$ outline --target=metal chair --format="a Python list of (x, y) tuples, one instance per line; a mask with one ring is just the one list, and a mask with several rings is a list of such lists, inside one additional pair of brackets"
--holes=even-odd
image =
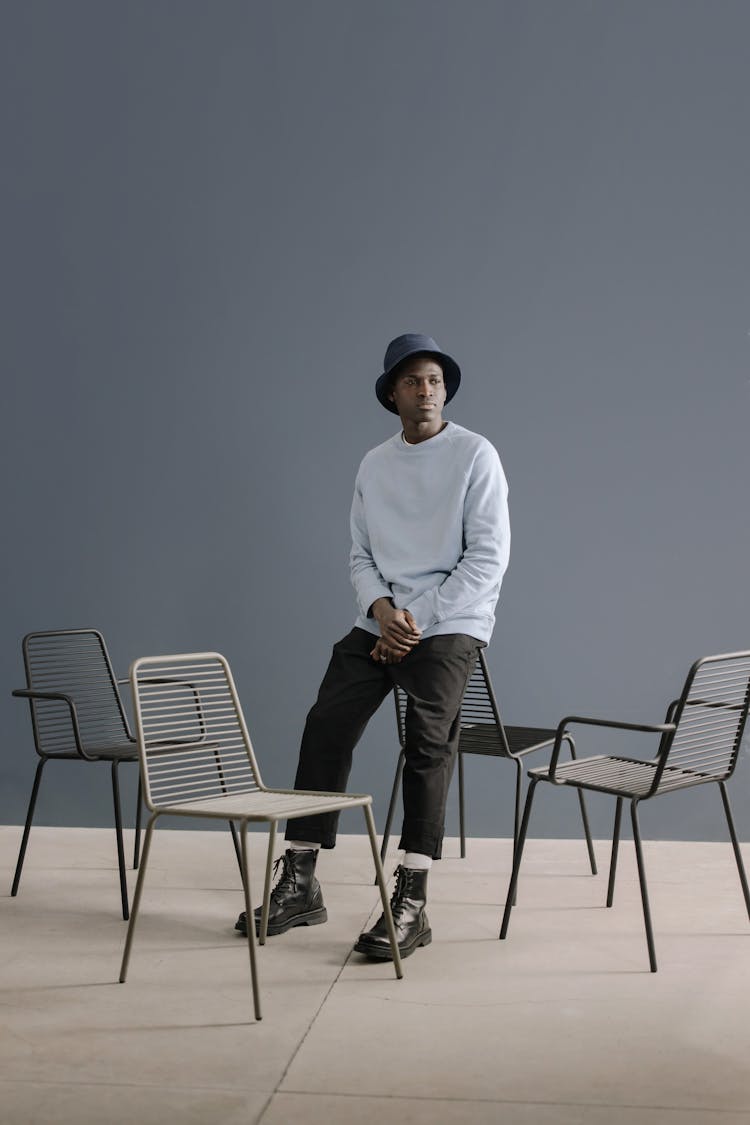
[[(704, 657), (690, 668), (681, 696), (669, 706), (665, 723), (653, 725), (629, 723), (571, 715), (560, 722), (549, 767), (529, 770), (530, 782), (499, 938), (506, 938), (537, 782), (546, 781), (556, 785), (609, 794), (617, 798), (607, 898), (607, 908), (613, 900), (623, 800), (629, 800), (650, 966), (652, 973), (657, 971), (653, 934), (637, 809), (640, 802), (679, 790), (715, 782), (719, 786), (747, 911), (750, 917), (750, 894), (725, 785), (735, 770), (750, 700), (750, 651)], [(568, 725), (579, 724), (661, 734), (657, 755), (651, 760), (599, 755), (559, 764), (559, 751)]]
[[(13, 696), (29, 700), (34, 741), (39, 760), (36, 770), (11, 892), (12, 897), (17, 895), (44, 765), (50, 760), (100, 762), (110, 762), (111, 770), (116, 838), (123, 920), (129, 917), (118, 772), (120, 762), (137, 762), (137, 745), (131, 733), (102, 633), (92, 629), (32, 632), (24, 637), (22, 645), (27, 687), (13, 691)], [(135, 831), (134, 868), (138, 868), (141, 804), (139, 783)]]
[[(516, 768), (514, 831), (514, 855), (519, 832), (523, 778), (523, 759), (528, 755), (552, 745), (555, 741), (556, 730), (532, 727), (507, 726), (503, 724), (491, 680), (484, 651), (480, 649), (477, 663), (467, 685), (461, 709), (458, 760), (460, 855), (465, 859), (466, 849), (464, 782), (464, 754), (475, 754), (512, 760)], [(408, 703), (407, 695), (396, 686), (394, 693), (399, 742), (401, 746), (386, 819), (380, 858), (385, 858), (405, 760), (406, 719)], [(580, 808), (592, 874), (598, 873), (583, 794), (579, 794)], [(569, 745), (571, 757), (575, 759), (575, 744), (572, 736), (566, 730), (562, 737)]]
[[(119, 690), (129, 679), (116, 679), (103, 636), (94, 628), (35, 632), (24, 637), (22, 646), (27, 688), (13, 691), (13, 696), (29, 700), (34, 741), (39, 758), (29, 804), (11, 892), (13, 898), (17, 895), (44, 766), (49, 760), (110, 762), (111, 770), (118, 863), (123, 920), (129, 917), (118, 770), (121, 762), (138, 762), (137, 742), (131, 732)], [(139, 867), (141, 815), (141, 784), (139, 776), (136, 812), (133, 868)], [(239, 841), (233, 824), (231, 829), (238, 862), (241, 866)]]
[(262, 1019), (255, 955), (255, 931), (249, 879), (247, 835), (249, 823), (267, 823), (270, 827), (258, 943), (264, 944), (267, 934), (273, 855), (278, 821), (360, 806), (364, 812), (397, 978), (402, 976), (400, 956), (379, 855), (369, 795), (328, 794), (266, 788), (263, 784), (228, 662), (221, 654), (211, 652), (142, 658), (132, 664), (130, 674), (133, 696), (144, 799), (150, 814), (121, 967), (120, 982), (125, 982), (155, 823), (164, 815), (224, 820), (239, 823), (245, 911), (248, 919), (247, 934), (255, 1018)]

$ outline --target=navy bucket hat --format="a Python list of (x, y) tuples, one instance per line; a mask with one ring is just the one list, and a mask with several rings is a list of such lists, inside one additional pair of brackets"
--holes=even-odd
[(461, 372), (457, 363), (446, 353), (442, 352), (433, 338), (418, 333), (407, 333), (396, 338), (389, 343), (384, 359), (384, 371), (377, 380), (375, 390), (376, 395), (381, 404), (392, 413), (398, 414), (396, 407), (388, 397), (391, 377), (398, 365), (408, 358), (421, 355), (434, 356), (442, 368), (446, 391), (446, 403), (452, 399), (458, 389), (461, 379)]

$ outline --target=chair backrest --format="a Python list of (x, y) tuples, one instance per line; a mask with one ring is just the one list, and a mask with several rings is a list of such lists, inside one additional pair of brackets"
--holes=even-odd
[(209, 652), (140, 658), (133, 663), (130, 671), (145, 802), (151, 810), (185, 802), (255, 791), (263, 786), (228, 662), (221, 654)]
[[(23, 640), (23, 656), (28, 688), (39, 691), (64, 693), (72, 698), (75, 704), (81, 741), (85, 751), (123, 744), (132, 738), (102, 633), (92, 629), (31, 632)], [(68, 705), (62, 701), (31, 700), (32, 722), (36, 747), (40, 754), (68, 754), (76, 750)]]
[[(696, 662), (690, 670), (674, 716), (676, 731), (666, 738), (651, 792), (667, 790), (677, 784), (685, 785), (684, 774), (695, 775), (695, 783), (724, 780), (731, 776), (736, 765), (750, 702), (750, 651), (706, 657)], [(675, 769), (683, 775), (680, 783), (676, 777)]]
[[(465, 689), (460, 715), (459, 751), (485, 753), (491, 749), (496, 754), (510, 756), (510, 750), (491, 681), (484, 651), (480, 648), (477, 661)], [(405, 742), (407, 695), (397, 686), (394, 691), (399, 739), (403, 749)]]

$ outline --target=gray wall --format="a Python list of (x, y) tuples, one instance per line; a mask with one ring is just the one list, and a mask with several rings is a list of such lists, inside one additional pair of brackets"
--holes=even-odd
[[(363, 452), (395, 431), (372, 391), (386, 342), (402, 330), (429, 331), (462, 362), (466, 378), (448, 416), (495, 442), (510, 480), (514, 542), (489, 661), (508, 721), (552, 724), (571, 710), (658, 721), (695, 657), (748, 646), (748, 477), (750, 189), (748, 122), (750, 6), (713, 0), (307, 3), (4, 0), (0, 44), (3, 436), (4, 514), (0, 821), (21, 823), (34, 765), (27, 711), (8, 692), (23, 681), (19, 639), (29, 629), (98, 625), (121, 673), (135, 655), (216, 647), (232, 661), (253, 738), (273, 784), (292, 781), (299, 734), (334, 640), (350, 627), (354, 612), (347, 571), (348, 510), (354, 473)], [(107, 770), (52, 766), (39, 806), (40, 823), (111, 824)], [(469, 762), (471, 830), (510, 835), (512, 768)], [(724, 839), (718, 796), (662, 801), (643, 822), (648, 836)], [(374, 719), (357, 756), (351, 787), (375, 793), (381, 817), (396, 753), (391, 708)], [(577, 834), (574, 804), (558, 797), (536, 819), (537, 834)], [(739, 829), (748, 838), (750, 766), (743, 757), (734, 790)], [(609, 832), (609, 805), (593, 809), (597, 833)]]

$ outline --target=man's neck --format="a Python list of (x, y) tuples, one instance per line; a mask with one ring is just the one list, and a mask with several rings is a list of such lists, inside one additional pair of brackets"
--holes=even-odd
[(437, 419), (433, 419), (423, 422), (413, 422), (402, 419), (404, 441), (411, 445), (418, 444), (428, 440), (440, 433), (448, 423), (441, 418)]

